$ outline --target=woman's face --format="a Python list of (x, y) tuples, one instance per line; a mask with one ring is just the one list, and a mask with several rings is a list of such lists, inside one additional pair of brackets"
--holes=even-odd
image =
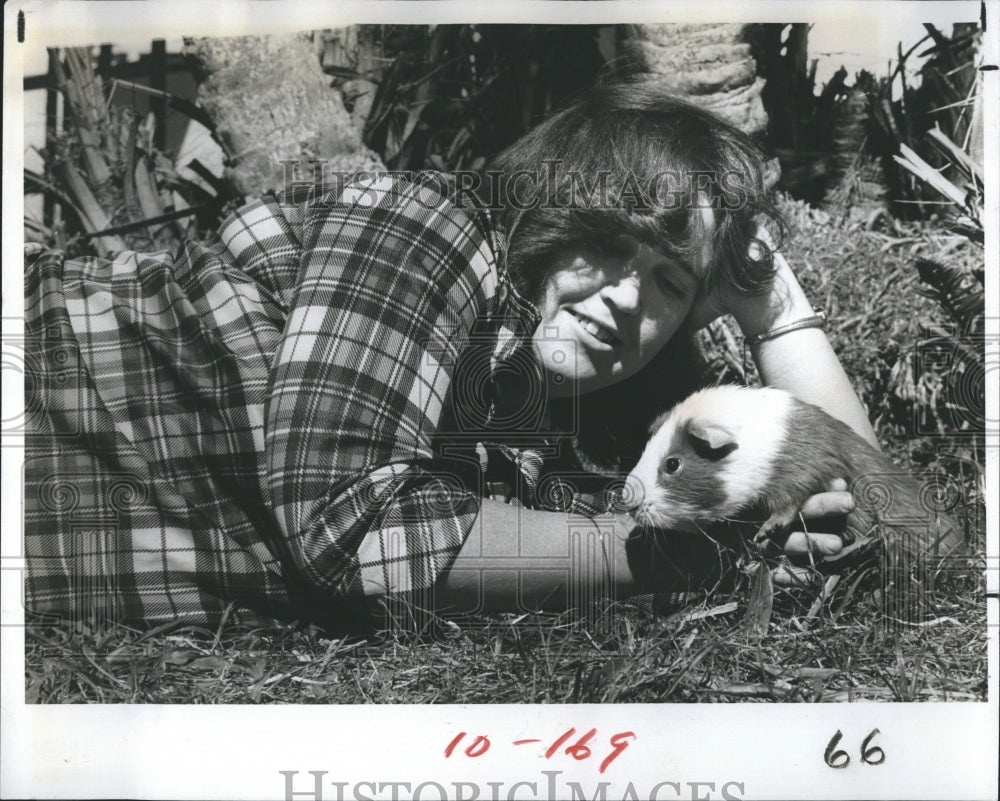
[(552, 396), (595, 391), (627, 378), (644, 366), (676, 333), (692, 306), (711, 252), (708, 243), (695, 264), (661, 254), (630, 236), (624, 235), (605, 246), (580, 245), (567, 248), (556, 256), (556, 265), (543, 286), (539, 309), (542, 319), (532, 338), (534, 351), (549, 376), (548, 385)]

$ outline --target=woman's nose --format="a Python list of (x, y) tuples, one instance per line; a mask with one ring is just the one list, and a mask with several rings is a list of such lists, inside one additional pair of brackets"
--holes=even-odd
[(623, 313), (633, 315), (638, 313), (640, 308), (640, 281), (638, 276), (634, 274), (629, 274), (621, 277), (615, 282), (606, 284), (601, 291), (602, 297), (619, 311)]

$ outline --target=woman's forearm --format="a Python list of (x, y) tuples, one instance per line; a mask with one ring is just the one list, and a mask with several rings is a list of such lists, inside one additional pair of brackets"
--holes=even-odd
[(637, 592), (637, 583), (627, 561), (626, 544), (631, 525), (626, 517), (608, 514), (594, 519), (563, 513), (528, 509), (490, 500), (483, 500), (478, 518), (451, 568), (434, 587), (434, 606), (441, 611), (537, 610), (558, 611), (603, 598), (624, 598)]
[(495, 610), (518, 611), (562, 611), (569, 608), (584, 610), (604, 607), (607, 600), (621, 600), (640, 593), (675, 593), (714, 586), (732, 562), (724, 555), (740, 553), (735, 542), (748, 534), (743, 526), (712, 527), (708, 534), (642, 530), (625, 514), (608, 514), (592, 518), (555, 512), (531, 510), (484, 499), (477, 521), (451, 568), (434, 587), (430, 605), (441, 613), (471, 613)]
[(791, 332), (775, 339), (762, 342), (751, 349), (763, 383), (790, 391), (797, 397), (822, 408), (832, 416), (844, 422), (863, 438), (878, 449), (878, 442), (867, 415), (825, 334), (821, 329), (811, 328)]
[[(818, 328), (804, 328), (787, 333), (754, 345), (751, 350), (763, 383), (790, 391), (802, 400), (815, 404), (846, 424), (877, 448), (878, 443), (866, 413), (824, 332)], [(812, 315), (812, 306), (784, 258), (779, 253), (775, 255), (777, 270), (773, 290), (769, 295), (745, 300), (732, 313), (746, 336), (750, 337)]]

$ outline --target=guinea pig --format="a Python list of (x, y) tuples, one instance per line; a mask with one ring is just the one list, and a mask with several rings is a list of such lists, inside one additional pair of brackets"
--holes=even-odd
[(929, 494), (913, 476), (900, 469), (847, 426), (820, 409), (778, 389), (722, 386), (695, 392), (652, 423), (650, 441), (625, 483), (624, 505), (639, 525), (678, 530), (701, 530), (705, 525), (762, 510), (770, 515), (758, 531), (757, 539), (770, 538), (780, 543), (796, 521), (802, 504), (812, 495), (826, 490), (833, 479), (845, 478), (855, 498), (857, 512), (866, 523), (881, 522), (913, 539), (908, 543), (920, 552), (951, 553), (962, 546), (961, 530), (946, 514), (934, 484)]

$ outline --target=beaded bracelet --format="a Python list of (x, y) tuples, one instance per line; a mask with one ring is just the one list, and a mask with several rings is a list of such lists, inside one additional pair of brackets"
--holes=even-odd
[(790, 332), (802, 329), (815, 327), (824, 328), (827, 314), (818, 309), (814, 309), (814, 315), (777, 327), (745, 339), (746, 345), (752, 347), (769, 340), (774, 339)]

